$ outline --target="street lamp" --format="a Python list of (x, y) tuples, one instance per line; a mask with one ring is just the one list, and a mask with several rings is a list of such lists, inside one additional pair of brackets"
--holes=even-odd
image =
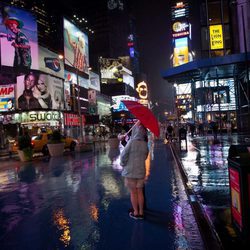
[(65, 57), (63, 55), (59, 55), (59, 59), (65, 59), (65, 61), (66, 61), (74, 68), (75, 68), (76, 77), (78, 90), (77, 93), (77, 100), (78, 112), (80, 127), (79, 125), (80, 129), (80, 143), (81, 145), (84, 141), (83, 131), (82, 118), (81, 110), (80, 99), (80, 90), (79, 77), (78, 72), (79, 74), (79, 69), (74, 67), (72, 63)]

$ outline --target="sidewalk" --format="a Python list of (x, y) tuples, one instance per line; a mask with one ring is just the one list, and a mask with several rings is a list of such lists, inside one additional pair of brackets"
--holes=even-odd
[(227, 160), (229, 147), (233, 144), (240, 144), (246, 141), (246, 136), (240, 136), (236, 134), (230, 136), (226, 135), (218, 135), (217, 141), (214, 141), (213, 136), (198, 136), (193, 138), (189, 137), (187, 139), (187, 151), (184, 150), (185, 148), (183, 143), (182, 147), (183, 151), (180, 151), (180, 146), (177, 142), (170, 145), (176, 158), (182, 174), (184, 182), (190, 195), (197, 201), (194, 210), (196, 217), (200, 218), (198, 221), (202, 231), (206, 230), (206, 226), (211, 229), (221, 243), (224, 249), (246, 249), (248, 243), (244, 243), (236, 232), (231, 222), (230, 195), (228, 173), (228, 165)]

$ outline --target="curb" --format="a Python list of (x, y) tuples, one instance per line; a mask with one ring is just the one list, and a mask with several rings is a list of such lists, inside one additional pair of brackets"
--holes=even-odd
[(190, 184), (188, 180), (188, 178), (181, 161), (180, 160), (176, 151), (176, 147), (171, 144), (169, 144), (173, 157), (180, 171), (183, 183), (191, 206), (196, 220), (205, 246), (207, 250), (222, 250), (224, 249), (221, 241), (212, 223), (206, 214), (201, 204), (200, 204), (196, 195), (193, 191)]

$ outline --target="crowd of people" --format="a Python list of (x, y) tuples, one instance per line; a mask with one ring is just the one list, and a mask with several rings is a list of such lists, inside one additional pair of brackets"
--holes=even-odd
[[(218, 131), (220, 131), (219, 126), (219, 122), (215, 121), (210, 121), (206, 123), (200, 122), (197, 123), (193, 122), (179, 123), (178, 127), (177, 124), (173, 123), (168, 123), (167, 125), (163, 127), (163, 131), (164, 135), (163, 134), (164, 139), (168, 142), (170, 142), (175, 139), (179, 136), (180, 132), (180, 131), (177, 130), (183, 128), (185, 129), (187, 134), (189, 134), (192, 138), (196, 136), (205, 136), (211, 133), (214, 137), (214, 139), (217, 139)], [(233, 127), (231, 123), (232, 122), (227, 122), (225, 128), (221, 129), (221, 131), (227, 132), (228, 135), (231, 135)]]

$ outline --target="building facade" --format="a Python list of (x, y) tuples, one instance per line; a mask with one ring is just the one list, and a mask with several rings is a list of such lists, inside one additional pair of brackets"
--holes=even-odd
[[(250, 47), (249, 32), (249, 15), (250, 5), (249, 1), (200, 0), (198, 5), (196, 1), (172, 1), (172, 6), (171, 10), (172, 18), (172, 24), (171, 31), (173, 52), (172, 57), (172, 64), (169, 69), (162, 73), (163, 78), (176, 86), (188, 83), (190, 91), (191, 99), (182, 112), (181, 117), (196, 122), (217, 122), (220, 128), (223, 129), (229, 124), (238, 131), (247, 132), (250, 126), (249, 101), (249, 52)], [(178, 115), (180, 115), (178, 103), (183, 103), (178, 96), (178, 88), (177, 89), (177, 109)]]

